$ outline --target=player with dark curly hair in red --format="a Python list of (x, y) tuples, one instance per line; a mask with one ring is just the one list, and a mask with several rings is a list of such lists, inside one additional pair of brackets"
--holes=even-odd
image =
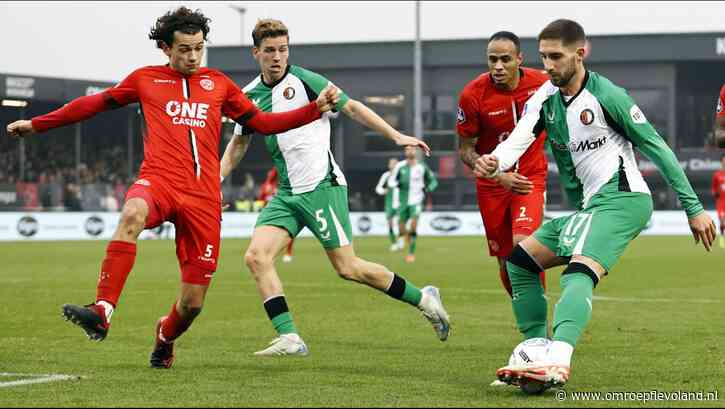
[(338, 100), (337, 90), (330, 87), (321, 92), (318, 99), (297, 110), (283, 113), (265, 113), (256, 108), (233, 81), (219, 71), (201, 66), (210, 20), (199, 11), (181, 7), (158, 18), (149, 36), (170, 60), (167, 65), (147, 66), (136, 70), (114, 87), (92, 96), (81, 97), (53, 112), (27, 120), (16, 121), (6, 127), (10, 137), (23, 137), (90, 118), (100, 112), (137, 102), (141, 104), (145, 126), (144, 139), (144, 159), (137, 179), (128, 190), (117, 228), (108, 246), (101, 266), (95, 303), (84, 306), (65, 304), (62, 308), (63, 316), (84, 330), (90, 339), (100, 341), (107, 336), (111, 317), (136, 257), (136, 242), (142, 230), (155, 227), (166, 221), (174, 222), (176, 230), (176, 252), (181, 272), (181, 292), (168, 314), (158, 320), (155, 333), (156, 344), (150, 358), (151, 368), (170, 368), (174, 360), (173, 343), (191, 324), (201, 310), (210, 281), (217, 266), (220, 237), (221, 209), (220, 170), (219, 157), (220, 133), (223, 115), (262, 134), (275, 134), (310, 123), (335, 106)]

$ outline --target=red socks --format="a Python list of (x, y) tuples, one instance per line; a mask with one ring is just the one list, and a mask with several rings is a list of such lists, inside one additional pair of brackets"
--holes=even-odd
[(162, 340), (167, 343), (171, 343), (188, 329), (194, 319), (188, 320), (182, 317), (177, 311), (175, 302), (172, 306), (171, 311), (163, 322), (161, 328), (161, 334), (163, 338)]
[(97, 286), (97, 292), (96, 301), (104, 300), (116, 306), (128, 276), (135, 262), (136, 250), (136, 244), (122, 241), (110, 241), (106, 250), (106, 256), (102, 264), (101, 270)]

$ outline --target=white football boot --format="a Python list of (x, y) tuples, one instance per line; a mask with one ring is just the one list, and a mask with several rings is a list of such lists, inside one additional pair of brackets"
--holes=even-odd
[(255, 356), (308, 356), (309, 351), (307, 346), (298, 334), (291, 333), (289, 334), (283, 334), (271, 341), (268, 347), (265, 349), (254, 353)]
[(449, 335), (450, 329), (450, 322), (449, 317), (443, 306), (438, 288), (431, 286), (427, 286), (421, 289), (422, 297), (418, 308), (422, 311), (423, 315), (432, 325), (438, 337), (442, 341), (446, 341)]

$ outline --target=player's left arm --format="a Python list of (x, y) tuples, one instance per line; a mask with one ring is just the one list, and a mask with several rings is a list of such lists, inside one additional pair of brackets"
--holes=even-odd
[(715, 224), (707, 214), (687, 178), (674, 153), (650, 123), (629, 95), (620, 88), (614, 88), (599, 100), (601, 104), (608, 122), (612, 120), (614, 126), (627, 138), (648, 158), (654, 162), (668, 183), (675, 191), (688, 217), (691, 229), (696, 242), (702, 241), (708, 252), (715, 237)]
[(386, 172), (381, 175), (381, 176), (375, 188), (375, 192), (379, 195), (383, 196), (387, 193), (388, 189), (386, 188), (389, 176), (390, 176), (390, 172)]
[(245, 155), (251, 141), (251, 133), (245, 132), (241, 126), (237, 124), (235, 127), (233, 135), (226, 147), (220, 163), (220, 174), (222, 180), (227, 177), (238, 164)]
[(425, 174), (424, 172), (425, 188), (426, 192), (431, 192), (435, 190), (438, 186), (438, 181), (434, 173), (428, 166), (424, 164)]

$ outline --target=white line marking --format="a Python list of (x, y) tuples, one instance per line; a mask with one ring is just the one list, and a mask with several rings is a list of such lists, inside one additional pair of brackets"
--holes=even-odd
[(57, 381), (72, 380), (77, 380), (82, 378), (76, 375), (54, 374), (31, 374), (13, 373), (1, 372), (0, 377), (26, 377), (32, 379), (26, 379), (4, 382), (0, 382), (0, 388), (5, 387), (9, 387), (33, 384), (45, 383)]

